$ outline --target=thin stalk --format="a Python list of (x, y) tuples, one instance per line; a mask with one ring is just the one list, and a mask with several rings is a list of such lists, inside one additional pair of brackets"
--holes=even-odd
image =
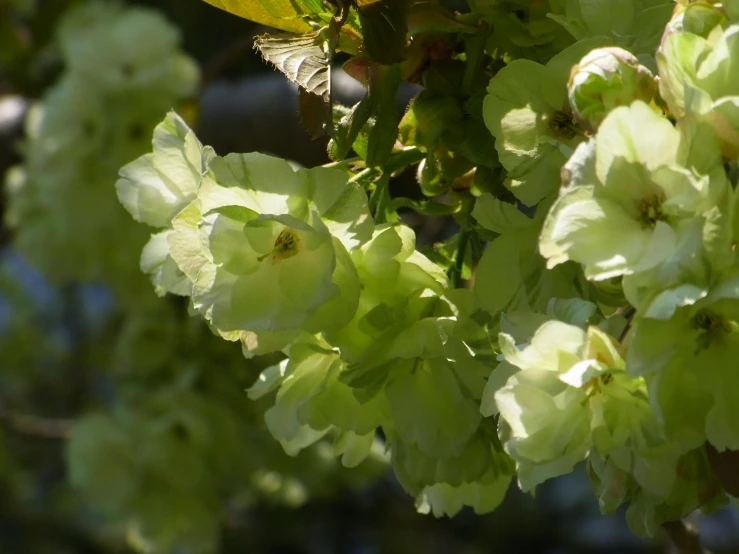
[(320, 167), (327, 168), (343, 168), (351, 165), (357, 163), (362, 162), (363, 164), (364, 160), (360, 157), (355, 155), (355, 157), (347, 158), (343, 160), (335, 162), (331, 162), (323, 165)]
[(369, 179), (373, 177), (380, 172), (378, 168), (366, 168), (355, 175), (348, 180), (348, 183), (352, 184), (360, 182), (364, 180)]
[[(378, 167), (367, 167), (349, 179), (349, 183), (355, 183), (375, 176), (381, 173), (388, 174), (393, 174), (409, 166), (420, 162), (426, 155), (416, 147), (407, 147), (392, 154), (386, 163), (382, 168)], [(352, 163), (361, 161), (361, 158), (352, 158), (339, 162), (335, 162), (324, 165), (321, 167), (341, 167)]]
[(454, 264), (450, 270), (449, 276), (452, 288), (458, 288), (462, 281), (462, 275), (467, 248), (472, 234), (472, 230), (460, 230), (458, 245), (455, 253)]
[(48, 419), (35, 416), (14, 413), (0, 408), (0, 424), (15, 433), (23, 435), (46, 439), (66, 439), (69, 437), (74, 421), (66, 419)]

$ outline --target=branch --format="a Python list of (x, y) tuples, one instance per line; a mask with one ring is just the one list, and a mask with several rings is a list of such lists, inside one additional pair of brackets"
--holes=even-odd
[(627, 305), (618, 309), (614, 312), (623, 316), (627, 321), (627, 323), (622, 332), (619, 338), (619, 342), (623, 341), (630, 330), (632, 325), (633, 319), (636, 313), (636, 309), (630, 305)]
[(703, 549), (700, 544), (699, 535), (697, 529), (683, 520), (678, 520), (663, 524), (663, 528), (667, 533), (676, 553), (679, 554), (710, 554), (708, 551)]
[(19, 414), (12, 412), (0, 407), (0, 425), (4, 426), (13, 432), (24, 435), (47, 439), (65, 439), (69, 438), (74, 421), (70, 419), (46, 419), (35, 416)]

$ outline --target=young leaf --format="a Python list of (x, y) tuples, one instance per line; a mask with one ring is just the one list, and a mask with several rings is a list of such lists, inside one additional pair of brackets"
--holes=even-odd
[(339, 161), (344, 159), (347, 155), (358, 137), (359, 133), (372, 115), (373, 109), (372, 103), (369, 96), (365, 96), (361, 101), (351, 108), (349, 112), (341, 118), (337, 124), (329, 146), (329, 155), (332, 160)]
[(330, 53), (324, 40), (317, 31), (296, 36), (290, 33), (281, 33), (267, 34), (257, 37), (255, 44), (265, 58), (274, 65), (293, 82), (311, 93), (327, 98), (330, 92)]
[(325, 39), (317, 32), (295, 35), (289, 33), (278, 33), (256, 37), (255, 44), (265, 58), (277, 67), (291, 81), (299, 85), (299, 106), (304, 125), (312, 138), (318, 138), (332, 124), (330, 86), (330, 68), (331, 52)]
[(298, 104), (303, 125), (313, 140), (321, 137), (332, 124), (331, 105), (329, 99), (311, 93), (299, 87)]

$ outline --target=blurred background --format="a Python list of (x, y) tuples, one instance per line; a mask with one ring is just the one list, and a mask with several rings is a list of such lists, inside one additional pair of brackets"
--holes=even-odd
[[(61, 22), (89, 2), (81, 0), (0, 0), (0, 175), (7, 175), (0, 202), (4, 223), (0, 232), (0, 554), (247, 553), (271, 554), (478, 553), (644, 553), (669, 551), (666, 542), (640, 540), (629, 533), (622, 513), (602, 517), (583, 468), (541, 487), (534, 498), (511, 488), (504, 504), (493, 514), (479, 516), (466, 510), (451, 520), (420, 514), (385, 466), (382, 451), (356, 469), (344, 469), (322, 442), (291, 459), (266, 431), (260, 418), (267, 404), (249, 401), (245, 392), (262, 369), (279, 359), (245, 360), (238, 345), (221, 340), (190, 317), (180, 299), (154, 297), (149, 284), (124, 254), (141, 252), (140, 235), (149, 233), (129, 219), (115, 199), (116, 169), (149, 149), (151, 131), (167, 110), (150, 108), (148, 86), (117, 97), (92, 77), (75, 77), (82, 85), (73, 100), (64, 99), (74, 72), (67, 55), (77, 47), (111, 49), (111, 59), (150, 40), (154, 51), (157, 38), (127, 28), (126, 41), (104, 45), (107, 23), (77, 15), (60, 37)], [(178, 36), (180, 49), (200, 68), (199, 86), (177, 97), (178, 110), (192, 124), (202, 142), (213, 146), (217, 153), (261, 151), (310, 167), (328, 162), (325, 139), (310, 140), (298, 117), (297, 89), (265, 63), (253, 47), (254, 36), (268, 30), (214, 8), (199, 0), (153, 0), (125, 3), (114, 19), (138, 5)], [(708, 517), (694, 517), (707, 547), (717, 553), (739, 552), (739, 516), (728, 507)], [(74, 139), (80, 114), (99, 101), (107, 138)], [(446, 220), (408, 219), (423, 246), (443, 239), (449, 232)], [(335, 102), (350, 106), (362, 98), (364, 87), (339, 71), (333, 81)], [(406, 196), (419, 196), (412, 173), (399, 176), (392, 186)], [(123, 152), (112, 149), (125, 121), (133, 142)], [(397, 98), (400, 112), (420, 88), (407, 84)], [(96, 24), (104, 25), (101, 39), (88, 32)], [(154, 110), (133, 128), (129, 120)], [(452, 9), (465, 10), (465, 1), (449, 2)], [(110, 223), (120, 216), (125, 225)]]

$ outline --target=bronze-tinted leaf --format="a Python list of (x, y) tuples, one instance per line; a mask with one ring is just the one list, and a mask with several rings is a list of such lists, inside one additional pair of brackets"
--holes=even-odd
[(298, 100), (300, 112), (303, 124), (312, 139), (316, 139), (323, 135), (332, 123), (331, 105), (327, 98), (323, 96), (317, 95), (300, 88)]
[(300, 35), (295, 35), (288, 33), (278, 33), (262, 35), (256, 39), (256, 46), (265, 58), (274, 65), (293, 82), (311, 93), (324, 97), (328, 97), (330, 90), (330, 54), (326, 42), (318, 32), (313, 32)]

